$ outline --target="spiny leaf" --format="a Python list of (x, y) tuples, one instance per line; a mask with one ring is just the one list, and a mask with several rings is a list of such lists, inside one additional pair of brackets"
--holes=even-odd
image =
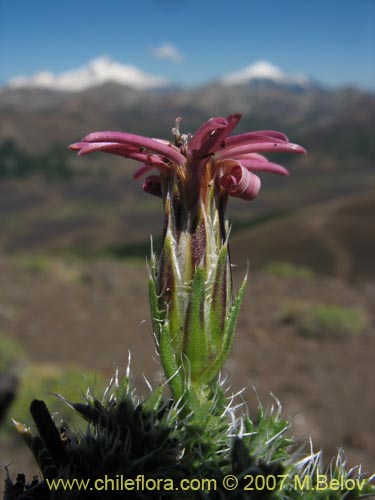
[(151, 392), (147, 398), (143, 403), (142, 405), (145, 412), (156, 412), (160, 406), (160, 404), (162, 400), (164, 390), (164, 386), (159, 386)]
[(172, 348), (171, 338), (168, 321), (165, 321), (162, 328), (159, 341), (159, 351), (161, 362), (175, 401), (179, 400), (183, 394), (184, 390), (184, 385), (182, 376), (180, 372), (181, 366), (178, 365), (176, 359), (175, 354)]
[(191, 379), (194, 381), (207, 363), (207, 355), (208, 351), (207, 338), (205, 330), (204, 306), (206, 289), (205, 284), (205, 270), (201, 267), (196, 269), (194, 278), (191, 287), (191, 291), (186, 316), (184, 332), (184, 352), (189, 362), (189, 367), (187, 368), (190, 372)]
[(93, 424), (99, 424), (99, 423), (103, 417), (102, 413), (96, 408), (94, 407), (90, 404), (76, 403), (72, 403), (72, 407), (86, 420), (90, 423)]
[(160, 330), (160, 326), (161, 316), (159, 308), (159, 301), (156, 290), (156, 284), (154, 278), (150, 276), (149, 283), (149, 298), (151, 314), (152, 325), (153, 333), (159, 340)]
[(22, 437), (29, 448), (31, 449), (33, 438), (33, 436), (30, 428), (26, 426), (26, 425), (16, 421), (16, 420), (12, 419), (12, 422), (14, 426), (17, 431)]
[(115, 399), (123, 399), (127, 397), (130, 393), (131, 389), (129, 377), (125, 375), (120, 381), (115, 389), (114, 394)]
[(217, 262), (211, 299), (211, 303), (209, 317), (210, 333), (214, 355), (221, 351), (220, 350), (221, 345), (224, 334), (227, 304), (227, 276), (228, 254), (227, 245), (222, 246)]
[(53, 465), (58, 469), (70, 461), (58, 430), (44, 401), (34, 399), (30, 406), (30, 412), (42, 439), (53, 462)]
[(12, 419), (14, 425), (17, 431), (22, 437), (33, 455), (37, 463), (39, 468), (43, 474), (44, 469), (52, 466), (52, 461), (47, 451), (44, 443), (39, 435), (33, 436), (30, 429), (23, 424), (16, 421)]
[(200, 378), (200, 383), (209, 383), (215, 378), (224, 364), (230, 353), (232, 347), (236, 324), (244, 297), (247, 283), (247, 278), (245, 277), (238, 294), (231, 308), (226, 324), (224, 336), (223, 338), (221, 351), (219, 355), (203, 372)]
[(162, 302), (159, 307), (162, 317), (165, 317), (165, 310), (168, 317), (169, 328), (171, 340), (175, 353), (181, 353), (182, 343), (180, 332), (181, 326), (181, 321), (178, 297), (178, 291), (180, 286), (180, 282), (176, 259), (176, 251), (173, 237), (168, 230), (164, 242), (160, 265), (160, 270), (158, 278), (158, 282), (157, 291), (161, 297)]

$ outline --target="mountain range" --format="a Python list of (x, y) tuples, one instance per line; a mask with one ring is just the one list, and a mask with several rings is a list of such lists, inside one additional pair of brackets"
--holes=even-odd
[[(83, 90), (110, 82), (128, 86), (137, 89), (168, 89), (176, 86), (173, 82), (161, 76), (149, 74), (134, 66), (117, 62), (106, 56), (101, 56), (90, 61), (82, 67), (57, 74), (47, 71), (42, 71), (29, 76), (21, 76), (10, 79), (4, 86), (11, 89), (28, 88), (39, 88), (55, 91), (74, 92)], [(287, 75), (281, 69), (267, 61), (259, 61), (236, 72), (225, 75), (219, 78), (218, 82), (224, 85), (258, 84), (267, 82), (271, 84), (304, 88), (313, 84), (312, 80), (304, 75)]]
[[(92, 130), (125, 130), (154, 137), (169, 137), (177, 115), (183, 118), (181, 128), (183, 132), (193, 131), (210, 116), (224, 116), (239, 111), (244, 114), (236, 132), (272, 128), (287, 133), (293, 141), (305, 145), (310, 155), (298, 159), (299, 164), (333, 167), (344, 163), (373, 165), (375, 157), (373, 135), (373, 118), (375, 110), (375, 94), (353, 87), (329, 89), (302, 75), (288, 75), (268, 62), (261, 61), (245, 69), (204, 85), (190, 88), (182, 88), (163, 78), (145, 74), (136, 68), (122, 65), (107, 58), (99, 58), (78, 69), (59, 75), (41, 74), (10, 81), (0, 89), (0, 144), (9, 139), (30, 154), (49, 151), (54, 146), (61, 152), (68, 145)], [(108, 162), (108, 157), (102, 156), (99, 161)]]
[(115, 61), (107, 56), (102, 56), (90, 61), (82, 67), (58, 74), (54, 74), (48, 71), (42, 71), (29, 76), (23, 76), (12, 78), (6, 83), (6, 87), (14, 89), (21, 88), (41, 88), (55, 91), (74, 92), (83, 90), (110, 82), (126, 85), (140, 89), (155, 89), (161, 87), (165, 87), (169, 85), (169, 81), (165, 78), (148, 74), (133, 65), (125, 65)]

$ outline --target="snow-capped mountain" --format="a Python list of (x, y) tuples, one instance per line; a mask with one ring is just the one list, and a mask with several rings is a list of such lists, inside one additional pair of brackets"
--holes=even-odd
[[(78, 92), (110, 82), (113, 82), (140, 90), (156, 90), (167, 92), (180, 88), (165, 77), (149, 74), (135, 66), (117, 62), (106, 56), (101, 56), (90, 61), (82, 67), (57, 74), (47, 71), (39, 72), (30, 76), (21, 76), (10, 79), (0, 91), (6, 89), (18, 89), (29, 88), (68, 92)], [(236, 72), (228, 74), (218, 79), (216, 83), (226, 87), (242, 85), (260, 87), (282, 88), (291, 91), (304, 91), (319, 86), (316, 82), (304, 75), (289, 75), (285, 73), (278, 67), (263, 59)]]
[(301, 86), (299, 87), (310, 86), (313, 81), (304, 75), (288, 75), (285, 73), (278, 67), (266, 61), (259, 61), (236, 72), (228, 74), (220, 79), (220, 83), (226, 86), (236, 85), (253, 84), (269, 82), (275, 85), (288, 86)]
[(51, 90), (58, 90), (68, 92), (80, 91), (109, 82), (114, 82), (143, 90), (166, 87), (171, 84), (168, 80), (160, 76), (148, 74), (136, 67), (131, 65), (127, 65), (114, 61), (107, 56), (103, 56), (90, 61), (82, 67), (58, 74), (54, 74), (47, 71), (39, 72), (30, 76), (22, 76), (13, 78), (7, 82), (8, 88), (22, 88), (26, 87), (43, 88)]

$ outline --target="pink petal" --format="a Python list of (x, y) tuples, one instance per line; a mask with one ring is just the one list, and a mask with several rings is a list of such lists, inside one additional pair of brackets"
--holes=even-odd
[(223, 171), (224, 172), (220, 179), (220, 184), (230, 195), (244, 199), (248, 201), (253, 200), (257, 195), (261, 186), (261, 182), (258, 176), (249, 171), (237, 162), (232, 161), (229, 166), (224, 166)]
[(251, 159), (263, 161), (268, 161), (267, 157), (258, 153), (247, 153), (249, 154), (242, 155), (239, 157), (236, 158)]
[(248, 133), (250, 134), (245, 134), (237, 136), (233, 136), (225, 141), (224, 150), (230, 148), (242, 146), (249, 145), (257, 143), (271, 143), (286, 144), (288, 143), (280, 139), (258, 133)]
[(152, 175), (148, 177), (147, 177), (144, 182), (142, 187), (144, 191), (150, 194), (160, 197), (162, 196), (161, 183), (160, 177), (157, 175)]
[(171, 170), (170, 166), (165, 163), (158, 155), (152, 155), (144, 153), (134, 152), (130, 151), (126, 155), (127, 158), (132, 159), (139, 161), (145, 162), (145, 163), (153, 168), (155, 168), (162, 172), (167, 173)]
[(240, 120), (242, 116), (242, 113), (233, 113), (227, 117), (227, 120), (228, 124), (225, 128), (220, 134), (220, 139), (223, 141), (232, 131), (236, 126)]
[(83, 142), (78, 142), (76, 143), (70, 144), (68, 147), (68, 149), (73, 150), (78, 150), (78, 151), (85, 145), (87, 144)]
[(249, 153), (260, 152), (290, 152), (304, 154), (308, 152), (302, 147), (296, 144), (290, 143), (264, 142), (260, 142), (258, 143), (245, 145), (237, 147), (232, 147), (226, 148), (220, 151), (219, 158), (226, 159), (239, 157)]
[(108, 131), (101, 132), (95, 132), (87, 135), (81, 140), (88, 142), (117, 142), (133, 148), (144, 148), (153, 152), (164, 156), (171, 161), (181, 165), (186, 164), (186, 158), (179, 152), (178, 148), (172, 147), (169, 142), (166, 146), (165, 141), (157, 140), (138, 135), (120, 132)]
[(289, 139), (285, 134), (278, 131), (268, 130), (261, 130), (256, 132), (258, 132), (258, 133), (269, 136), (277, 138), (286, 141), (284, 142), (289, 142)]
[[(115, 142), (101, 142), (95, 143), (81, 142), (70, 145), (69, 148), (73, 150), (79, 150), (78, 156), (80, 156), (99, 151), (106, 152), (145, 163), (145, 165), (135, 172), (134, 178), (138, 178), (146, 172), (154, 168), (155, 168), (167, 175), (171, 168), (158, 156), (140, 152), (136, 149), (127, 147), (126, 145)], [(147, 171), (142, 169), (147, 166)]]
[(234, 113), (236, 114), (229, 115), (227, 119), (227, 125), (223, 128), (219, 129), (208, 138), (202, 145), (200, 149), (196, 152), (196, 156), (202, 158), (216, 152), (224, 142), (227, 137), (232, 131), (240, 120), (242, 115), (239, 113)]
[(122, 144), (116, 143), (107, 143), (82, 143), (86, 145), (84, 145), (79, 152), (78, 155), (79, 156), (85, 155), (94, 152), (106, 152), (124, 157), (126, 158), (148, 163), (156, 167), (156, 168), (161, 167), (169, 168), (160, 158), (157, 159), (146, 153), (142, 153), (135, 149), (131, 149)]
[(209, 138), (211, 134), (217, 130), (227, 127), (228, 123), (226, 119), (222, 117), (214, 117), (205, 122), (201, 126), (191, 138), (188, 144), (188, 150), (191, 154), (191, 152), (199, 150)]
[(169, 169), (169, 166), (157, 155), (148, 155), (147, 158), (147, 163), (157, 168), (161, 167), (160, 168), (164, 167), (165, 169)]
[(148, 172), (154, 168), (152, 165), (148, 165), (146, 164), (139, 167), (138, 167), (133, 176), (134, 179), (136, 180), (143, 176), (144, 174)]
[(238, 158), (238, 161), (246, 168), (251, 171), (260, 171), (269, 172), (285, 176), (290, 176), (289, 171), (284, 167), (278, 164), (267, 161), (251, 159), (246, 159)]
[[(243, 145), (251, 141), (255, 138), (260, 137), (269, 139), (272, 142), (281, 142), (285, 143), (289, 141), (288, 137), (284, 134), (280, 132), (267, 130), (263, 130), (259, 131), (256, 131), (242, 134), (229, 137), (225, 140), (225, 146), (232, 146), (237, 145), (235, 146)], [(263, 142), (268, 142), (267, 140)]]
[[(120, 143), (116, 142), (98, 142), (92, 143), (86, 142), (82, 142), (81, 145), (82, 145), (79, 151), (78, 156), (89, 154), (93, 152), (116, 152), (117, 154), (121, 154), (121, 156), (126, 156), (134, 154), (139, 153), (136, 149), (127, 147)], [(140, 153), (145, 157), (147, 157), (147, 155)]]

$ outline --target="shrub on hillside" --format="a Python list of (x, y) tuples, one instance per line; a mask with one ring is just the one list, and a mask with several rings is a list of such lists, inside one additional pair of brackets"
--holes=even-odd
[(295, 303), (284, 308), (281, 313), (281, 320), (287, 323), (293, 324), (301, 335), (313, 337), (324, 337), (356, 335), (360, 334), (365, 330), (368, 325), (368, 320), (363, 311), (355, 308), (347, 308), (340, 306), (317, 304)]

